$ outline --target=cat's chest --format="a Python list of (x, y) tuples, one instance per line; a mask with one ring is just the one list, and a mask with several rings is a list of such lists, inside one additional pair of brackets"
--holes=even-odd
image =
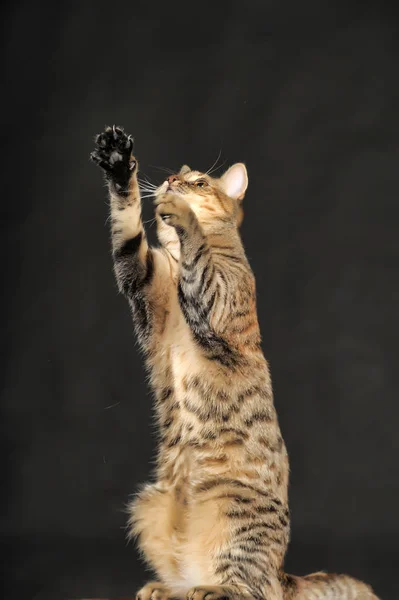
[(175, 380), (179, 380), (188, 372), (196, 371), (203, 361), (203, 357), (198, 347), (193, 338), (192, 333), (184, 317), (176, 296), (173, 300), (162, 340), (162, 352), (163, 356), (168, 357), (168, 361)]

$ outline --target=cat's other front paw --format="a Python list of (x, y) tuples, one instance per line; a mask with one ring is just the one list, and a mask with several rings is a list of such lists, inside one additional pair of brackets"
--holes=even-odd
[(148, 582), (136, 595), (136, 600), (170, 600), (171, 596), (169, 589), (161, 583), (157, 582)]
[(95, 148), (90, 156), (91, 160), (103, 169), (106, 179), (114, 185), (117, 193), (124, 195), (128, 194), (129, 183), (132, 175), (137, 169), (137, 162), (132, 154), (133, 142), (132, 136), (125, 133), (122, 127), (113, 125), (112, 127), (107, 127), (104, 132), (96, 136), (95, 141)]
[(167, 224), (176, 228), (177, 232), (182, 232), (187, 230), (192, 223), (195, 216), (191, 208), (184, 198), (181, 197), (172, 193), (166, 193), (155, 200), (156, 210), (156, 214)]

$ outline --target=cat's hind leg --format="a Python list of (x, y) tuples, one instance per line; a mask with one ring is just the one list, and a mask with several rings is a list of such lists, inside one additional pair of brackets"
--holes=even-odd
[[(130, 535), (137, 538), (137, 546), (144, 557), (164, 585), (156, 583), (157, 597), (151, 600), (164, 600), (158, 595), (161, 588), (163, 595), (169, 586), (170, 582), (174, 582), (179, 579), (179, 567), (181, 560), (181, 547), (180, 532), (184, 530), (185, 516), (184, 506), (180, 504), (173, 489), (158, 483), (146, 485), (137, 495), (129, 507), (130, 516), (129, 521)], [(148, 596), (150, 587), (145, 586), (142, 591), (142, 600), (149, 600)], [(176, 593), (168, 595), (176, 598)]]
[(285, 507), (279, 499), (268, 495), (258, 495), (251, 486), (239, 486), (222, 480), (208, 491), (198, 486), (195, 493), (196, 500), (187, 518), (187, 540), (183, 554), (183, 566), (181, 573), (189, 591), (186, 596), (187, 600), (237, 600), (244, 599), (267, 600), (284, 600), (284, 595), (279, 574), (288, 540), (288, 520)]

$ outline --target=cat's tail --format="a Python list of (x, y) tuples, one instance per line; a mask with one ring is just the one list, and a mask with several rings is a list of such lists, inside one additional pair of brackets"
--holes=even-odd
[(349, 576), (345, 575), (330, 574), (323, 572), (319, 572), (302, 577), (293, 576), (281, 573), (281, 581), (284, 591), (284, 600), (379, 600), (371, 588), (366, 584)]

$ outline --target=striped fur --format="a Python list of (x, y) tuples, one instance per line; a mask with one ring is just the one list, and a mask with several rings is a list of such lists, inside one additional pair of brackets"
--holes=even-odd
[(150, 583), (139, 592), (138, 600), (161, 600), (173, 597), (195, 600), (220, 600), (228, 597), (275, 600), (371, 600), (377, 598), (367, 586), (348, 577), (318, 574), (302, 578), (287, 576), (281, 571), (290, 535), (290, 520), (287, 495), (289, 468), (287, 453), (276, 415), (268, 366), (261, 349), (255, 297), (255, 280), (244, 251), (238, 231), (247, 180), (245, 165), (235, 165), (219, 180), (185, 167), (157, 188), (155, 201), (160, 247), (155, 249), (148, 246), (142, 222), (136, 160), (131, 154), (131, 144), (122, 129), (113, 127), (99, 136), (93, 158), (104, 170), (109, 183), (114, 267), (119, 288), (131, 306), (135, 328), (144, 354), (154, 395), (159, 432), (159, 450), (154, 482), (143, 487), (130, 506), (129, 526), (145, 559), (157, 574), (161, 583)]

